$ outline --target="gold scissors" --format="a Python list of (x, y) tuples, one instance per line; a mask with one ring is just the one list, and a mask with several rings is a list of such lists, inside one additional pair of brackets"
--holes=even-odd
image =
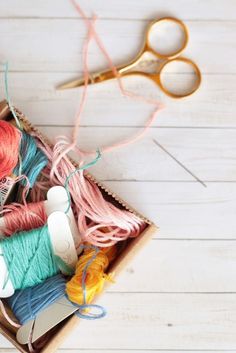
[[(143, 47), (135, 58), (127, 64), (118, 67), (117, 70), (119, 76), (140, 75), (153, 80), (165, 94), (173, 98), (182, 98), (191, 95), (199, 88), (201, 81), (201, 74), (197, 65), (191, 60), (180, 55), (186, 47), (188, 42), (189, 37), (187, 28), (183, 22), (178, 19), (170, 17), (164, 17), (149, 24), (146, 33)], [(151, 44), (151, 33), (155, 27), (164, 22), (171, 22), (179, 26), (183, 33), (183, 39), (179, 49), (167, 54), (161, 53), (153, 48)], [(182, 63), (189, 65), (193, 71), (195, 75), (194, 83), (188, 91), (183, 93), (177, 93), (170, 90), (165, 86), (163, 79), (163, 73), (169, 63), (173, 62)], [(149, 54), (153, 54), (158, 64), (158, 66), (154, 73), (151, 73), (139, 70), (129, 71), (142, 62), (147, 53)], [(116, 78), (112, 70), (107, 70), (99, 73), (91, 74), (89, 78), (89, 84), (99, 83), (108, 80)], [(58, 89), (67, 89), (79, 87), (84, 85), (84, 79), (77, 79), (58, 86)]]

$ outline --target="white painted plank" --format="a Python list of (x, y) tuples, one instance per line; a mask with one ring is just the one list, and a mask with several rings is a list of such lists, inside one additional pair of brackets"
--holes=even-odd
[[(156, 353), (154, 352), (161, 353), (183, 353), (183, 351), (181, 350), (174, 350), (169, 351), (169, 350), (151, 349), (144, 349), (146, 350), (138, 349), (131, 349), (127, 350), (121, 349), (114, 349), (110, 348), (112, 349), (107, 349), (102, 351), (108, 353), (120, 352), (143, 353), (149, 352)], [(74, 352), (78, 353), (78, 349), (58, 349), (57, 352), (60, 353), (74, 353)], [(80, 347), (79, 352), (92, 353), (101, 353), (101, 350), (93, 349), (81, 349)], [(2, 348), (4, 349), (0, 349), (0, 353), (16, 353), (17, 351), (16, 349), (6, 348)], [(222, 350), (217, 350), (217, 353), (224, 353), (228, 351)], [(184, 353), (193, 353), (194, 351), (195, 350), (187, 351), (185, 349)], [(200, 352), (203, 353), (209, 353), (209, 351), (201, 350)], [(231, 353), (235, 353), (236, 351), (232, 350), (230, 350)], [(199, 352), (199, 351), (200, 350), (196, 351), (194, 352)]]
[[(223, 1), (219, 0), (192, 0), (189, 7), (189, 0), (181, 0), (177, 2), (174, 0), (159, 0), (158, 3), (154, 0), (141, 1), (131, 0), (121, 0), (118, 2), (115, 0), (106, 1), (92, 0), (88, 1), (80, 0), (79, 3), (88, 13), (95, 12), (99, 17), (106, 18), (138, 19), (149, 18), (154, 18), (155, 16), (172, 15), (186, 19), (210, 19), (231, 20), (235, 19), (236, 6), (234, 1), (230, 0)], [(0, 17), (64, 17), (73, 18), (78, 16), (71, 4), (69, 0), (41, 0), (40, 2), (27, 0), (21, 0), (21, 7), (17, 0), (9, 0), (6, 2), (2, 1), (0, 4)]]
[(236, 220), (235, 216), (236, 210), (236, 189), (235, 184), (229, 183), (209, 183), (207, 189), (196, 183), (155, 183), (141, 182), (137, 183), (133, 182), (105, 182), (109, 187), (140, 212), (148, 217), (156, 223), (160, 228), (156, 236), (157, 238), (188, 239), (235, 239), (236, 235)]
[[(85, 34), (85, 28), (84, 24), (81, 20), (73, 19), (32, 19), (1, 19), (0, 26), (1, 61), (9, 60), (11, 70), (20, 71), (68, 71), (72, 72), (81, 70), (81, 49)], [(236, 64), (234, 59), (235, 53), (235, 44), (236, 22), (208, 21), (188, 21), (185, 23), (189, 26), (190, 34), (190, 42), (184, 54), (190, 57), (198, 63), (203, 73), (236, 73)], [(115, 64), (119, 65), (134, 57), (139, 49), (143, 40), (145, 29), (147, 25), (147, 21), (100, 20), (97, 25), (98, 31), (103, 39), (107, 49), (111, 54)], [(89, 55), (91, 70), (103, 69), (107, 66), (104, 59), (94, 44), (91, 48)]]
[[(154, 139), (162, 145), (196, 175), (201, 179), (207, 181), (236, 181), (236, 151), (235, 147), (236, 135), (236, 130), (230, 129), (177, 129), (161, 129), (155, 128), (150, 130), (143, 140), (129, 146), (114, 150), (112, 153), (104, 153), (101, 160), (93, 168), (94, 174), (100, 179), (112, 180), (151, 181), (195, 181), (195, 179), (190, 175), (177, 163), (155, 144)], [(95, 150), (99, 147), (106, 146), (137, 133), (139, 128), (103, 127), (81, 127), (79, 137), (79, 144), (81, 148), (89, 150)], [(70, 134), (70, 129), (62, 127), (48, 127), (44, 126), (39, 128), (47, 136), (51, 138), (57, 135)], [(198, 187), (203, 193), (208, 193), (200, 184)]]
[[(68, 349), (85, 349), (108, 350), (112, 349), (137, 350), (170, 350), (174, 349), (182, 351), (185, 350), (234, 350), (236, 345), (235, 329), (236, 313), (236, 307), (235, 294), (157, 294), (153, 293), (145, 294), (131, 294), (108, 293), (98, 302), (107, 308), (109, 314), (106, 318), (96, 321), (81, 321), (77, 328), (68, 338), (61, 348)], [(0, 337), (0, 344), (2, 347), (6, 346), (6, 341)]]
[[(136, 94), (155, 99), (165, 104), (165, 109), (161, 111), (153, 126), (172, 126), (182, 127), (186, 126), (197, 127), (236, 127), (235, 111), (236, 91), (236, 83), (235, 76), (221, 75), (205, 75), (200, 90), (195, 94), (187, 99), (179, 100), (170, 99), (161, 93), (152, 82), (140, 77), (124, 79), (123, 81), (128, 89)], [(15, 105), (31, 118), (34, 124), (59, 125), (73, 125), (75, 112), (82, 90), (55, 91), (55, 88), (58, 84), (80, 74), (56, 73), (13, 73), (9, 73), (10, 92), (11, 98)], [(145, 103), (130, 99), (124, 98), (121, 94), (115, 81), (111, 81), (98, 85), (94, 85), (90, 87), (85, 109), (82, 120), (82, 125), (105, 126), (111, 125), (122, 126), (143, 126), (153, 107)], [(178, 82), (182, 75), (173, 75), (173, 82)], [(4, 81), (0, 79), (0, 91), (4, 93)]]
[(77, 334), (71, 335), (66, 341), (63, 347), (77, 347), (99, 349), (103, 348), (107, 349), (111, 348), (138, 349), (196, 349), (234, 349), (236, 344), (235, 330), (236, 308), (235, 295), (194, 295), (128, 294), (107, 294), (100, 302), (107, 307), (109, 314), (105, 319), (95, 323), (87, 322), (82, 322), (77, 331)]
[(181, 241), (153, 240), (145, 246), (119, 277), (117, 278), (116, 283), (109, 287), (109, 292), (192, 292), (236, 292), (236, 285), (235, 281), (236, 275), (236, 241)]

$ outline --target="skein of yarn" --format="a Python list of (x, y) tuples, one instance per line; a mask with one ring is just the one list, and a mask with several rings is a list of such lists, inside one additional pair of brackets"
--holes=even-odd
[[(62, 153), (66, 149), (69, 143), (66, 139), (61, 140), (56, 143), (54, 147), (51, 147), (43, 141), (41, 136), (35, 132), (39, 146), (47, 156), (48, 160), (48, 164), (44, 170), (44, 182), (37, 182), (35, 186), (32, 190), (31, 196), (34, 202), (42, 200), (45, 191), (52, 185), (65, 185), (69, 175), (72, 175), (68, 183), (68, 190), (71, 195), (73, 207), (79, 231), (83, 240), (95, 246), (102, 247), (109, 247), (130, 237), (137, 237), (145, 227), (145, 222), (133, 213), (123, 209), (121, 209), (104, 199), (101, 191), (95, 183), (87, 178), (81, 170), (74, 174), (75, 167), (68, 156)], [(54, 159), (63, 154), (63, 156), (57, 166), (52, 175), (51, 174)]]
[(60, 274), (49, 278), (44, 282), (34, 287), (16, 291), (14, 295), (6, 300), (15, 316), (21, 325), (23, 325), (29, 321), (34, 320), (39, 313), (48, 307), (52, 304), (58, 299), (65, 295), (65, 291), (66, 281), (64, 277)]
[[(45, 155), (37, 146), (35, 139), (29, 134), (22, 130), (22, 134), (20, 148), (20, 153), (21, 163), (18, 164), (14, 170), (15, 175), (26, 175), (28, 179), (31, 188), (33, 186), (36, 180), (43, 168), (47, 165), (48, 161)], [(25, 185), (25, 180), (21, 182)]]
[(20, 204), (12, 204), (7, 206), (7, 212), (5, 212), (3, 218), (1, 219), (3, 224), (0, 228), (0, 232), (5, 236), (10, 236), (16, 233), (16, 232), (27, 231), (41, 227), (46, 224), (47, 220), (47, 214), (45, 208), (44, 201), (34, 203), (29, 203), (24, 205)]
[[(83, 309), (88, 309), (94, 306), (89, 305), (97, 294), (100, 293), (106, 280), (111, 280), (111, 276), (104, 273), (109, 264), (109, 259), (106, 254), (107, 252), (112, 260), (116, 251), (115, 247), (111, 248), (107, 251), (100, 250), (87, 245), (84, 248), (84, 253), (78, 261), (76, 268), (76, 272), (69, 282), (66, 283), (66, 279), (60, 274), (54, 276), (49, 278), (44, 282), (34, 287), (16, 291), (14, 295), (6, 300), (7, 301), (15, 316), (22, 325), (36, 318), (38, 314), (57, 301), (61, 297), (66, 296), (70, 301), (78, 306), (78, 312), (83, 312)], [(78, 315), (86, 319), (91, 319), (89, 312)], [(105, 310), (101, 307), (94, 305), (97, 308), (100, 308), (103, 316), (105, 314)], [(97, 317), (92, 315), (93, 319), (100, 318), (101, 314)]]
[(26, 232), (17, 233), (14, 237), (6, 238), (0, 241), (0, 245), (2, 250), (2, 255), (5, 261), (9, 273), (6, 281), (10, 280), (15, 290), (29, 288), (27, 287), (32, 287), (57, 274), (60, 270), (56, 257), (53, 252), (47, 226), (46, 226)]
[(77, 263), (76, 268), (75, 275), (71, 279), (66, 285), (66, 292), (70, 301), (74, 303), (79, 305), (83, 305), (90, 304), (94, 298), (97, 294), (101, 293), (102, 290), (106, 281), (111, 281), (111, 276), (106, 274), (105, 271), (108, 267), (109, 263), (109, 260), (107, 256), (103, 251), (89, 247), (85, 247), (85, 252), (79, 259)]
[(20, 130), (15, 127), (6, 121), (0, 120), (0, 167), (1, 165), (0, 172), (0, 180), (7, 177), (12, 175), (15, 168), (18, 162), (18, 154), (20, 146), (21, 134)]

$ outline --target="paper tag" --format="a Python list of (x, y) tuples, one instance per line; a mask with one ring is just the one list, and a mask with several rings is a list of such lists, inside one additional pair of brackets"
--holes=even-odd
[[(69, 302), (64, 296), (63, 298), (59, 299), (53, 304), (37, 315), (35, 320), (33, 334), (32, 338), (32, 342), (34, 342), (41, 337), (47, 332), (58, 324), (76, 311), (77, 307)], [(29, 339), (33, 325), (33, 319), (24, 325), (18, 330), (17, 335), (17, 339), (19, 343), (23, 344), (27, 344), (29, 341)]]
[(67, 215), (63, 212), (59, 211), (54, 211), (48, 218), (48, 228), (51, 241), (53, 249), (55, 255), (59, 256), (69, 267), (75, 268), (78, 258), (72, 233)]
[(14, 179), (10, 178), (11, 177), (7, 177), (0, 180), (0, 209), (2, 209), (2, 208), (6, 202), (10, 194), (15, 183)]

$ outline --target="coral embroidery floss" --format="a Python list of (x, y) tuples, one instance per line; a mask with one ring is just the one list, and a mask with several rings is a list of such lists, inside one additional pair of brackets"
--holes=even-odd
[(23, 189), (19, 188), (15, 195), (15, 200), (20, 200), (24, 198), (30, 188), (32, 188), (42, 170), (47, 164), (47, 159), (45, 155), (37, 146), (35, 139), (23, 130), (20, 130), (7, 121), (0, 120), (0, 198), (0, 205), (3, 206), (6, 202), (9, 195), (14, 185), (18, 182), (22, 185)]
[(34, 203), (29, 203), (25, 205), (17, 204), (12, 204), (7, 206), (4, 211), (4, 216), (0, 220), (0, 232), (5, 236), (10, 236), (16, 232), (22, 231), (26, 231), (38, 228), (43, 226), (47, 221), (47, 214), (45, 208), (44, 201)]
[(1, 165), (0, 172), (0, 180), (7, 177), (11, 176), (18, 162), (18, 154), (21, 138), (21, 132), (16, 128), (12, 125), (5, 121), (0, 120), (0, 167)]
[(4, 205), (14, 184), (13, 176), (13, 172), (18, 162), (18, 154), (20, 143), (21, 138), (21, 134), (19, 130), (10, 124), (0, 119), (0, 208)]

